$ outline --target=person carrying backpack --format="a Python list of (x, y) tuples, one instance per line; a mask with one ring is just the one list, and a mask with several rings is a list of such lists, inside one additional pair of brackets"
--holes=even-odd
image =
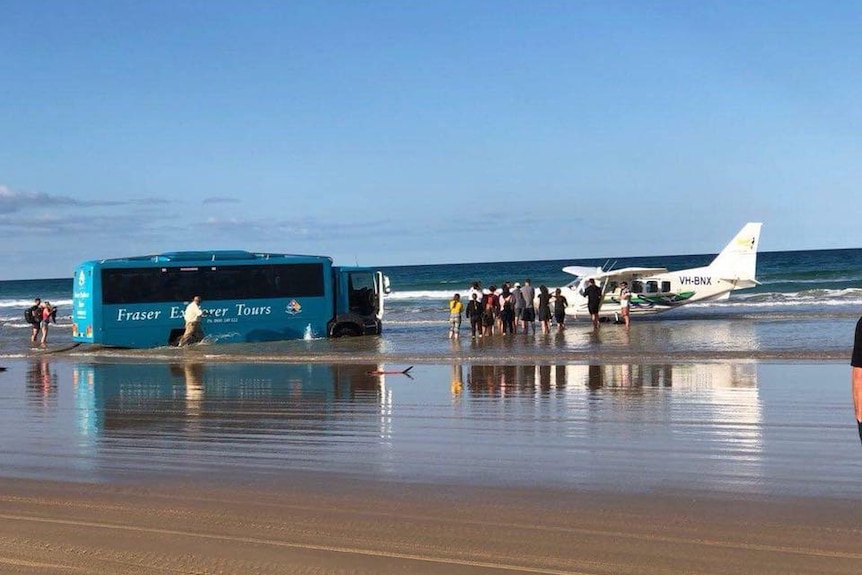
[(26, 309), (24, 313), (24, 320), (31, 325), (32, 329), (31, 338), (31, 342), (35, 343), (40, 330), (40, 326), (42, 318), (41, 299), (37, 297), (34, 300), (34, 305)]

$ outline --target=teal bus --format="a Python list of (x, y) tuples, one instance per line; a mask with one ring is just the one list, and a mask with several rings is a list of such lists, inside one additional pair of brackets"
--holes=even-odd
[(376, 335), (381, 333), (385, 294), (389, 291), (389, 277), (370, 268), (334, 266), (331, 257), (221, 250), (172, 252), (155, 255), (88, 261), (76, 266), (73, 282), (72, 320), (74, 341), (115, 347), (142, 348), (176, 345), (184, 330), (183, 312), (195, 295), (201, 296), (204, 315), (201, 323), (207, 342), (258, 342), (320, 337)]

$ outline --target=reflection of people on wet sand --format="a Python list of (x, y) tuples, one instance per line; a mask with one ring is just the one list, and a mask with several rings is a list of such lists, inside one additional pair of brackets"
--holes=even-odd
[(862, 440), (862, 318), (860, 318), (856, 325), (854, 344), (851, 361), (852, 371), (851, 383), (854, 406), (860, 440)]
[(199, 363), (187, 363), (183, 365), (183, 372), (185, 380), (186, 390), (186, 397), (188, 401), (198, 402), (202, 398), (203, 392), (203, 365)]
[(28, 369), (27, 376), (28, 391), (36, 398), (43, 400), (55, 394), (57, 390), (57, 376), (52, 372), (49, 361), (46, 357), (42, 357), (37, 360), (32, 361)]
[(452, 396), (457, 396), (461, 395), (463, 386), (463, 369), (461, 363), (452, 364), (452, 372), (450, 389)]
[(200, 363), (188, 362), (190, 363), (170, 364), (170, 370), (172, 375), (183, 378), (185, 386), (185, 405), (187, 415), (193, 416), (195, 420), (201, 415), (201, 406), (203, 395), (204, 365)]
[(587, 384), (589, 389), (594, 390), (601, 389), (604, 385), (604, 371), (602, 365), (591, 364), (588, 368), (588, 380)]

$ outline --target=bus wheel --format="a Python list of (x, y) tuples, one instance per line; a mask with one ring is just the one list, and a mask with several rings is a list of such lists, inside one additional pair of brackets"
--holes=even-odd
[(355, 326), (347, 325), (342, 325), (335, 328), (333, 332), (333, 337), (356, 337), (360, 335), (359, 330)]

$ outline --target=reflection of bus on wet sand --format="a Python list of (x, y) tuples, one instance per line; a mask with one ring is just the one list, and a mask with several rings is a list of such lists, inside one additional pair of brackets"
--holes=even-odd
[(379, 414), (382, 393), (381, 378), (367, 375), (368, 371), (379, 368), (378, 364), (353, 365), (257, 363), (148, 362), (144, 363), (79, 363), (74, 366), (73, 377), (80, 415), (95, 423), (98, 430), (175, 426), (182, 427), (193, 417), (195, 421), (208, 422), (219, 428), (266, 428), (278, 420), (283, 427), (316, 427), (333, 418), (336, 404), (348, 403), (375, 419)]
[(388, 277), (370, 268), (334, 266), (330, 257), (253, 253), (242, 251), (208, 251), (203, 252), (173, 252), (156, 255), (83, 262), (75, 269), (73, 289), (73, 339), (78, 342), (130, 348), (146, 348), (176, 344), (184, 330), (183, 314), (187, 303), (195, 296), (201, 296), (203, 313), (202, 328), (209, 342), (253, 342), (350, 335), (377, 335), (382, 331), (383, 297), (388, 291)]

